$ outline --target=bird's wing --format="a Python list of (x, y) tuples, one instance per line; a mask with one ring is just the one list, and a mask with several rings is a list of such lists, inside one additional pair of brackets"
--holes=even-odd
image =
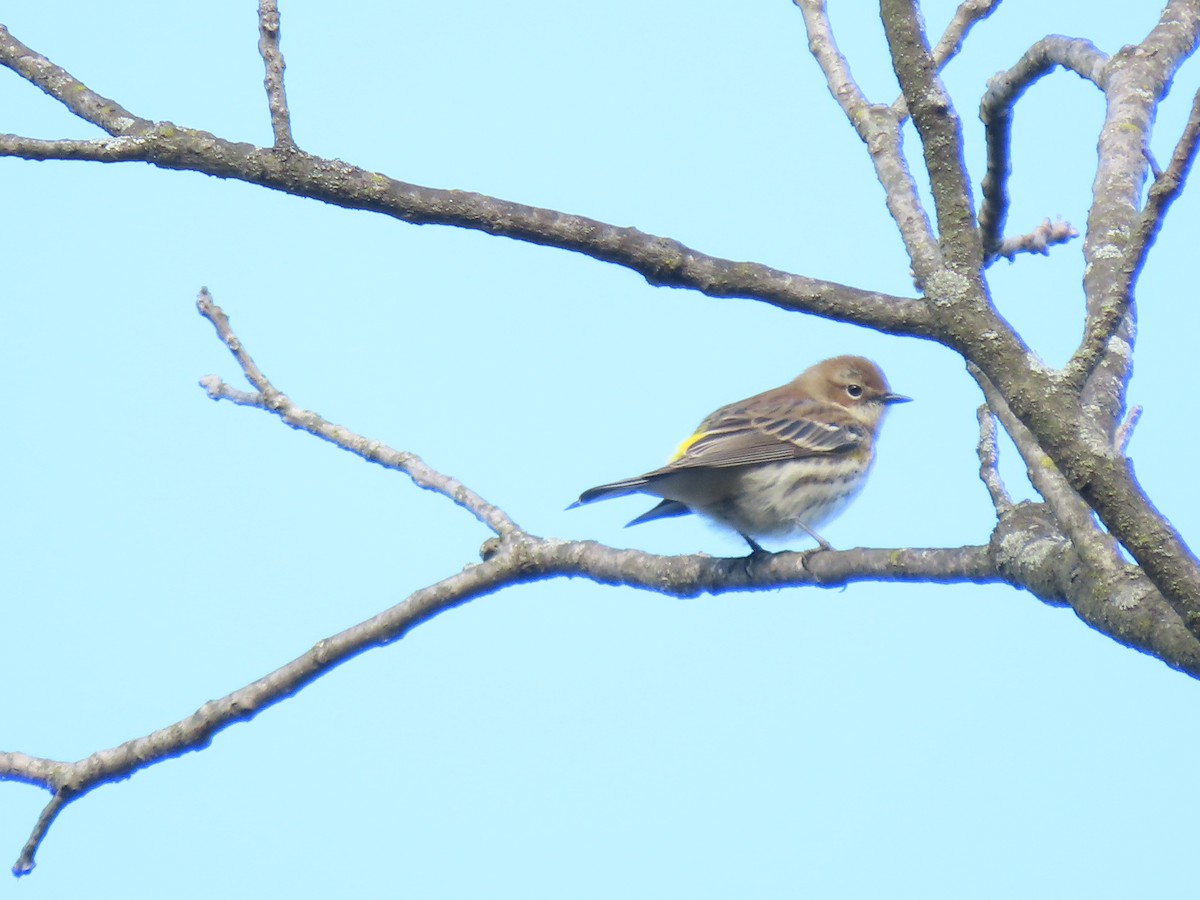
[(693, 436), (683, 442), (668, 465), (652, 474), (696, 467), (730, 467), (756, 463), (845, 454), (857, 450), (870, 440), (870, 430), (836, 407), (815, 401), (800, 403), (789, 401), (748, 410), (740, 403), (720, 409), (708, 417)]

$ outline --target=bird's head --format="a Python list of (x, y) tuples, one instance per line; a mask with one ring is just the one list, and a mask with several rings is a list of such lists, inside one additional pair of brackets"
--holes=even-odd
[(855, 418), (873, 430), (877, 427), (887, 407), (893, 403), (909, 402), (911, 398), (892, 392), (882, 372), (877, 365), (864, 357), (845, 355), (825, 360), (807, 369), (796, 379), (795, 384), (817, 399), (843, 407)]

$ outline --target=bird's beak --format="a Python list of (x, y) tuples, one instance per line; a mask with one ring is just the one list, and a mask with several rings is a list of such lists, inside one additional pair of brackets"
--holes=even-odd
[(887, 393), (881, 398), (881, 402), (888, 405), (899, 403), (911, 402), (912, 398), (906, 396), (893, 393)]

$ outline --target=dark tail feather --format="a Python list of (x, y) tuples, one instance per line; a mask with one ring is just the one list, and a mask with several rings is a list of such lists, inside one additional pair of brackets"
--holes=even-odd
[(679, 501), (663, 499), (658, 505), (627, 523), (627, 527), (657, 519), (675, 517), (690, 514), (692, 510)]
[(578, 499), (566, 509), (570, 509), (599, 500), (625, 495), (636, 492), (642, 487), (649, 483), (649, 479), (642, 477), (637, 477), (621, 481), (594, 487), (583, 492)]

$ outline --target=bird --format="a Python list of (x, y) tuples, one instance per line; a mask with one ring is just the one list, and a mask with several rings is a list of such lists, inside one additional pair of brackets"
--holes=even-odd
[(629, 522), (627, 527), (658, 519), (695, 513), (737, 532), (750, 545), (752, 557), (767, 553), (755, 538), (775, 538), (807, 533), (824, 551), (832, 548), (815, 529), (839, 515), (864, 486), (874, 459), (878, 432), (887, 407), (912, 399), (892, 392), (879, 366), (862, 356), (842, 355), (816, 363), (787, 384), (719, 408), (704, 419), (692, 435), (681, 443), (666, 465), (643, 474), (587, 489), (568, 509), (605, 499), (639, 493), (661, 498), (656, 506)]

